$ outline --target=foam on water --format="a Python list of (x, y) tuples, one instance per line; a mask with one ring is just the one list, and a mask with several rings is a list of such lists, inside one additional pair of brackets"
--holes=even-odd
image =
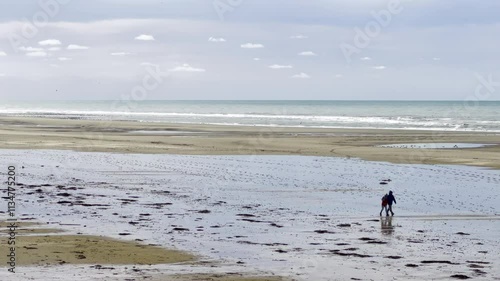
[(500, 132), (500, 102), (478, 102), (474, 107), (459, 101), (410, 102), (402, 101), (144, 101), (138, 102), (116, 101), (66, 101), (64, 102), (11, 102), (0, 105), (0, 116), (20, 116), (104, 120), (119, 120), (184, 123), (284, 127), (358, 128), (433, 130), (460, 131), (489, 131)]

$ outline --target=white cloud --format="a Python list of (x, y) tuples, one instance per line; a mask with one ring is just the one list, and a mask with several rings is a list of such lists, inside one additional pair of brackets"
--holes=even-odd
[[(49, 56), (38, 58), (24, 56), (26, 52), (17, 50), (17, 54), (5, 44), (0, 47), (9, 57), (0, 57), (0, 71), (20, 80), (0, 87), (12, 87), (21, 98), (39, 97), (34, 89), (39, 88), (44, 91), (54, 84), (71, 84), (73, 89), (65, 98), (78, 99), (89, 93), (89, 98), (113, 99), (113, 92), (130, 90), (125, 82), (137, 78), (137, 71), (145, 68), (139, 63), (148, 61), (163, 65), (161, 70), (170, 74), (203, 77), (200, 85), (212, 94), (206, 97), (190, 84), (163, 84), (161, 90), (150, 93), (152, 98), (162, 98), (163, 89), (168, 90), (175, 89), (168, 98), (179, 99), (226, 98), (232, 94), (230, 88), (242, 89), (241, 98), (297, 99), (303, 97), (303, 90), (296, 85), (316, 81), (310, 98), (327, 99), (330, 90), (339, 93), (338, 98), (387, 99), (401, 98), (390, 89), (419, 84), (407, 91), (408, 98), (437, 99), (459, 99), (467, 95), (467, 85), (477, 83), (467, 69), (481, 69), (500, 78), (500, 71), (494, 62), (500, 60), (500, 53), (491, 50), (500, 38), (487, 36), (499, 31), (499, 24), (484, 24), (465, 26), (439, 25), (435, 28), (400, 25), (391, 29), (358, 56), (352, 55), (353, 65), (348, 65), (337, 48), (341, 41), (352, 44), (354, 26), (324, 23), (306, 24), (298, 23), (294, 25), (268, 22), (263, 31), (261, 23), (211, 21), (182, 19), (129, 19), (87, 20), (68, 22), (50, 21), (40, 35), (29, 43), (22, 43), (15, 48), (23, 46), (42, 47)], [(52, 38), (62, 41), (61, 52), (51, 52), (46, 49), (54, 46), (39, 46), (38, 41)], [(18, 33), (23, 23), (0, 23), (0, 34)], [(205, 68), (207, 72), (168, 72), (173, 68), (188, 63), (197, 68)], [(285, 58), (286, 43), (296, 46), (287, 54), (306, 63), (303, 68), (294, 60)], [(264, 44), (262, 49), (238, 49), (238, 45), (251, 42)], [(155, 35), (156, 41), (137, 41), (133, 38), (143, 33)], [(61, 69), (71, 66), (67, 71), (54, 72), (46, 70), (51, 62), (59, 64)], [(90, 50), (65, 50), (69, 44), (89, 45)], [(298, 56), (298, 52), (315, 50), (319, 57), (308, 57)], [(307, 80), (292, 79), (291, 76), (303, 72), (313, 76)], [(274, 64), (293, 65), (293, 69), (272, 69), (267, 67)], [(209, 36), (224, 37), (227, 41), (223, 43), (208, 42)], [(109, 53), (122, 51), (134, 53), (125, 57), (113, 57)], [(225, 77), (232, 87), (222, 87), (216, 83), (221, 77)], [(407, 58), (395, 69), (390, 62), (395, 58)], [(298, 34), (308, 35), (309, 39), (295, 40), (289, 37)], [(227, 53), (219, 48), (207, 48), (206, 44), (212, 47), (236, 47)], [(77, 57), (78, 53), (92, 54), (92, 59)], [(322, 50), (325, 45), (333, 45), (331, 54)], [(265, 94), (263, 88), (284, 89)], [(283, 85), (277, 75), (293, 83)], [(59, 61), (57, 57), (70, 57), (73, 61)], [(47, 89), (47, 98), (59, 98)], [(101, 85), (86, 83), (98, 79), (102, 81)], [(385, 70), (376, 70), (371, 67), (385, 65)], [(373, 55), (372, 60), (364, 61), (359, 58)], [(133, 59), (125, 66), (116, 62)], [(338, 73), (344, 74), (343, 80), (333, 77)], [(439, 61), (432, 61), (432, 57), (446, 56)], [(324, 58), (331, 55), (335, 58), (335, 63)], [(168, 41), (168, 45), (159, 44), (164, 39)], [(428, 63), (417, 61), (422, 56)], [(277, 40), (271, 44), (267, 40), (273, 38)], [(305, 68), (307, 61), (315, 63)], [(355, 78), (360, 83), (349, 83)], [(430, 40), (432, 45), (421, 44)], [(263, 83), (250, 83), (254, 79)], [(253, 61), (258, 56), (261, 61)]]
[(300, 53), (297, 55), (304, 56), (316, 56), (318, 55), (311, 51), (305, 51)]
[(283, 65), (273, 64), (275, 65), (270, 65), (269, 68), (274, 69), (289, 69), (294, 67), (290, 65)]
[(139, 65), (144, 66), (157, 66), (159, 65), (148, 62), (143, 62)]
[(8, 56), (7, 55), (5, 52), (1, 51), (0, 52), (0, 57), (4, 56)]
[(206, 70), (201, 68), (197, 68), (193, 67), (188, 64), (183, 64), (182, 66), (178, 66), (172, 69), (170, 69), (170, 71), (175, 72), (205, 72)]
[(341, 74), (337, 74), (334, 76), (336, 79), (340, 79), (344, 77), (345, 76)]
[(301, 72), (303, 73), (296, 74), (292, 76), (292, 78), (301, 79), (307, 79), (311, 78), (308, 74)]
[(377, 66), (371, 67), (374, 69), (378, 70), (382, 70), (386, 69), (386, 66), (380, 65), (382, 66)]
[(124, 56), (129, 55), (132, 53), (124, 52), (114, 52), (110, 54), (113, 56)]
[(58, 60), (61, 61), (68, 61), (72, 60), (72, 58), (64, 57), (59, 57)]
[(26, 56), (35, 57), (46, 57), (47, 55), (47, 53), (42, 51), (37, 51), (35, 52), (30, 52), (26, 53)]
[(37, 43), (42, 46), (50, 46), (61, 45), (61, 41), (56, 39), (50, 39), (46, 40), (40, 41)]
[(302, 35), (294, 35), (289, 38), (291, 39), (306, 39), (309, 37)]
[(442, 58), (434, 57), (433, 60), (436, 61), (440, 61), (441, 59)]
[(245, 43), (247, 44), (243, 44), (242, 43), (241, 48), (250, 49), (264, 48), (264, 45), (257, 43)]
[(153, 35), (143, 34), (140, 35), (134, 38), (135, 40), (146, 41), (155, 41), (155, 39)]
[(19, 50), (27, 52), (40, 52), (45, 50), (43, 48), (29, 47), (21, 46), (20, 48), (19, 46)]
[(85, 50), (90, 48), (86, 46), (84, 46), (74, 44), (71, 44), (67, 46), (67, 49), (70, 50)]
[(5, 77), (7, 75), (4, 73), (0, 73), (0, 77)]
[(262, 59), (258, 58), (253, 58), (254, 61), (260, 61)]
[(227, 41), (223, 38), (217, 38), (211, 37), (207, 40), (210, 42), (214, 42), (217, 43), (221, 42), (225, 42)]
[(360, 60), (362, 60), (366, 61), (371, 60), (371, 57), (366, 57), (368, 56), (360, 58)]
[(52, 47), (47, 50), (49, 51), (58, 51), (62, 49), (59, 47)]

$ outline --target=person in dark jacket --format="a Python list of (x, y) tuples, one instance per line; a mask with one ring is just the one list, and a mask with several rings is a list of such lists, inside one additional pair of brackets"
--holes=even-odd
[(397, 203), (392, 191), (390, 191), (388, 197), (387, 195), (387, 200), (388, 208), (386, 212), (386, 215), (389, 216), (389, 211), (394, 217), (394, 212), (392, 210), (392, 206), (393, 202), (395, 204)]
[(387, 197), (388, 199), (388, 194), (386, 194), (382, 197), (381, 201), (382, 200), (381, 204), (382, 208), (380, 212), (380, 216), (382, 216), (382, 212), (385, 210), (386, 214), (388, 212), (387, 203), (388, 205)]

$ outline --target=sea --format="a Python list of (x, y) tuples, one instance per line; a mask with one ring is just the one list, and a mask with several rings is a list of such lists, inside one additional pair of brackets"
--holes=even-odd
[(16, 116), (71, 119), (106, 120), (124, 120), (140, 122), (155, 122), (201, 124), (284, 127), (386, 129), (498, 132), (500, 132), (500, 101), (344, 101), (322, 100), (265, 101), (261, 100), (237, 101), (222, 100), (200, 101), (129, 101), (125, 100), (110, 101), (29, 101), (3, 102), (0, 106), (0, 116)]

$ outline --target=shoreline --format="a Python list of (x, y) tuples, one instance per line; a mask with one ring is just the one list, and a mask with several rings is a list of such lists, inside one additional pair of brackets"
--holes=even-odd
[[(216, 155), (295, 155), (358, 158), (370, 161), (379, 161), (402, 164), (433, 164), (478, 166), (500, 170), (500, 134), (483, 132), (404, 130), (301, 128), (289, 127), (266, 127), (186, 124), (136, 122), (122, 121), (105, 121), (9, 117), (0, 117), (0, 149), (56, 149), (92, 152), (138, 153), (145, 154)], [(456, 149), (427, 149), (385, 148), (376, 146), (404, 143), (460, 143), (493, 144), (488, 147)]]

